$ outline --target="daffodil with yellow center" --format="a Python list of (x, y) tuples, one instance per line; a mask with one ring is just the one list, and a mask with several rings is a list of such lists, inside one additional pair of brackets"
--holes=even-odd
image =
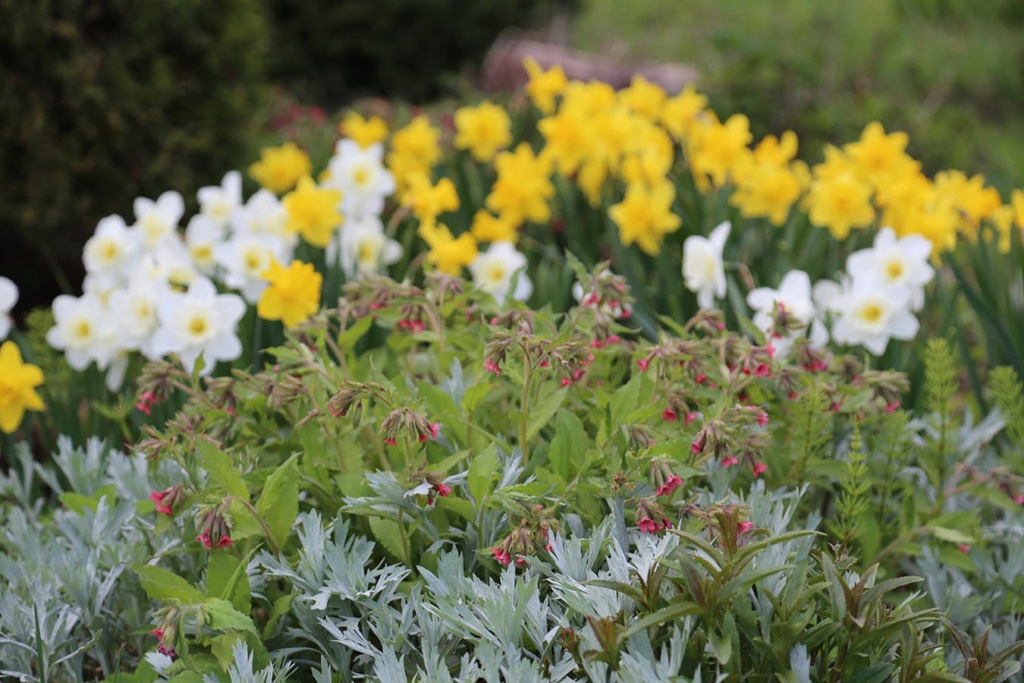
[(263, 187), (277, 194), (283, 193), (291, 189), (302, 178), (309, 175), (312, 171), (312, 165), (308, 154), (291, 142), (286, 142), (282, 146), (266, 148), (262, 151), (260, 160), (252, 164), (249, 168), (249, 174)]
[(305, 176), (299, 182), (297, 188), (282, 199), (282, 203), (288, 214), (287, 228), (290, 234), (300, 234), (305, 241), (314, 246), (324, 248), (328, 244), (335, 229), (341, 224), (343, 217), (338, 207), (343, 196), (340, 190), (317, 187), (312, 178)]
[(529, 81), (526, 86), (526, 92), (534, 106), (544, 114), (550, 114), (555, 110), (557, 97), (563, 93), (567, 85), (568, 81), (562, 67), (557, 65), (546, 71), (541, 68), (533, 58), (527, 57), (524, 61), (524, 66), (529, 77)]
[(484, 163), (490, 161), (499, 150), (507, 147), (512, 141), (510, 117), (504, 108), (485, 100), (476, 107), (462, 107), (455, 112), (454, 119), (456, 130), (454, 144), (456, 148), (468, 150), (477, 161)]
[(667, 99), (662, 105), (660, 115), (660, 122), (667, 132), (677, 141), (683, 141), (688, 138), (693, 128), (703, 116), (708, 103), (707, 97), (699, 93), (691, 86), (687, 86), (684, 90), (674, 97)]
[(678, 230), (682, 223), (681, 218), (670, 210), (675, 196), (674, 187), (670, 181), (665, 180), (652, 186), (641, 184), (628, 185), (623, 201), (609, 208), (609, 215), (618, 227), (621, 241), (624, 246), (636, 243), (646, 254), (657, 255), (660, 251), (664, 235)]
[(462, 270), (476, 259), (478, 252), (477, 242), (470, 233), (464, 233), (455, 238), (444, 224), (420, 225), (419, 234), (430, 247), (427, 257), (428, 261), (440, 271), (449, 275), (458, 276)]
[(853, 227), (860, 228), (869, 226), (875, 220), (875, 212), (871, 203), (872, 187), (852, 174), (848, 173), (827, 179), (816, 179), (812, 184), (807, 199), (808, 213), (812, 224), (821, 227), (827, 227), (836, 239), (844, 241)]
[(311, 264), (295, 260), (286, 268), (275, 260), (267, 271), (263, 272), (263, 278), (269, 282), (269, 286), (264, 290), (257, 304), (257, 313), (261, 318), (269, 320), (281, 320), (286, 327), (292, 328), (310, 318), (319, 309), (322, 277)]
[(550, 180), (551, 162), (549, 158), (534, 155), (529, 145), (523, 142), (512, 152), (502, 152), (495, 159), (497, 178), (486, 200), (486, 207), (517, 225), (526, 220), (542, 224), (550, 219), (551, 213), (548, 201), (555, 195), (555, 189)]
[(338, 126), (340, 133), (356, 142), (360, 148), (366, 149), (374, 144), (385, 141), (389, 131), (386, 123), (380, 116), (371, 116), (367, 118), (356, 112), (349, 112)]
[(45, 405), (35, 389), (43, 383), (44, 377), (39, 367), (23, 362), (19, 347), (12, 341), (8, 341), (0, 345), (0, 430), (7, 434), (13, 433), (21, 423), (26, 410), (43, 411)]

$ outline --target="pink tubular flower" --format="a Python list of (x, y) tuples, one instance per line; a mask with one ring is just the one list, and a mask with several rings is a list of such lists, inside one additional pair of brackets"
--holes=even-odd
[(669, 422), (674, 422), (678, 419), (678, 415), (674, 409), (670, 408), (666, 408), (662, 414), (662, 420)]
[(901, 402), (897, 400), (887, 404), (885, 409), (887, 413), (893, 413), (901, 407)]
[(637, 362), (637, 366), (641, 372), (645, 372), (649, 369), (650, 360), (645, 358), (646, 359), (639, 359)]
[(774, 358), (776, 353), (776, 349), (769, 340), (765, 348), (767, 354), (769, 358)]
[(755, 462), (753, 466), (753, 473), (755, 478), (759, 477), (763, 473), (769, 468), (765, 463), (759, 462)]
[(677, 475), (672, 475), (657, 489), (656, 494), (658, 496), (669, 495), (676, 488), (677, 488), (683, 484), (683, 479)]
[(640, 531), (647, 533), (655, 533), (662, 530), (664, 528), (649, 517), (642, 517), (637, 522), (637, 526)]
[(1024, 494), (1016, 494), (1018, 495), (1014, 495), (1012, 499), (1015, 504), (1020, 505), (1024, 505)]
[(750, 521), (746, 521), (737, 523), (737, 533), (741, 534), (745, 533), (749, 531), (754, 527), (754, 523)]
[(222, 548), (231, 546), (233, 542), (233, 539), (226, 535), (223, 535), (218, 541), (216, 545), (217, 548)]
[(962, 544), (957, 546), (958, 551), (965, 554), (969, 552), (971, 548), (971, 545), (967, 544)]
[(497, 546), (492, 549), (492, 553), (495, 560), (503, 566), (508, 566), (512, 559), (509, 553), (500, 547)]
[(769, 420), (769, 417), (766, 411), (761, 411), (757, 419), (758, 426), (764, 426), (768, 424)]
[(157, 397), (154, 392), (145, 392), (140, 395), (139, 400), (134, 407), (148, 416), (151, 415), (152, 407), (158, 402)]
[(168, 490), (159, 492), (155, 491), (151, 492), (149, 497), (156, 505), (156, 510), (158, 514), (165, 514), (169, 516), (173, 515), (173, 510), (170, 504), (164, 504), (164, 500), (168, 495)]
[(705, 373), (698, 373), (695, 379), (695, 382), (700, 385), (706, 382), (708, 378)]
[(430, 438), (435, 439), (438, 437), (441, 426), (440, 423), (431, 423), (429, 427), (430, 434)]
[(758, 377), (770, 377), (772, 373), (770, 367), (765, 363), (760, 363), (755, 367), (754, 374)]
[(212, 549), (213, 545), (210, 535), (208, 531), (202, 531), (196, 538), (196, 540), (203, 544), (207, 549)]
[(520, 567), (525, 566), (526, 562), (525, 558), (521, 555), (516, 557), (515, 562), (518, 567)]
[(605, 341), (606, 344), (615, 344), (621, 341), (621, 337), (616, 334), (612, 334), (607, 337)]
[(703, 440), (695, 440), (691, 445), (691, 453), (694, 455), (700, 454), (704, 447), (704, 443)]
[(438, 483), (435, 488), (438, 496), (443, 497), (447, 497), (452, 491), (451, 487), (443, 483)]
[(157, 648), (158, 653), (162, 654), (169, 657), (173, 659), (177, 656), (174, 647), (168, 647), (160, 643)]
[(688, 412), (684, 417), (684, 426), (687, 426), (696, 420), (698, 417), (697, 413), (692, 412)]
[(391, 446), (395, 446), (398, 444), (397, 443), (396, 439), (389, 437), (383, 439), (383, 443), (386, 445)]
[(484, 369), (488, 371), (493, 372), (496, 377), (500, 375), (500, 369), (496, 361), (492, 359), (487, 359), (484, 363)]
[(728, 455), (722, 460), (721, 464), (724, 468), (728, 469), (733, 465), (738, 463), (738, 459), (732, 455)]
[(567, 376), (563, 376), (560, 381), (560, 386), (564, 388), (569, 386), (572, 384), (572, 380), (568, 377)]

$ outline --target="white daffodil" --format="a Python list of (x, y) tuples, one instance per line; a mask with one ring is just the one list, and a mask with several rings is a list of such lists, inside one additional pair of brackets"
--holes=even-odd
[(268, 283), (261, 275), (276, 261), (287, 262), (281, 246), (269, 239), (249, 235), (236, 237), (215, 247), (214, 256), (217, 262), (224, 270), (223, 282), (230, 288), (240, 291), (245, 300), (251, 303), (256, 303)]
[(164, 241), (152, 254), (156, 262), (160, 279), (171, 289), (184, 290), (200, 275), (185, 244), (176, 233), (173, 238)]
[(910, 309), (911, 295), (907, 289), (887, 287), (879, 283), (851, 282), (845, 286), (839, 285), (816, 288), (826, 308), (833, 312), (832, 339), (838, 343), (850, 345), (862, 345), (876, 356), (884, 353), (890, 339), (912, 340), (919, 330), (919, 322)]
[(698, 305), (703, 309), (713, 308), (715, 298), (723, 298), (726, 293), (726, 280), (724, 272), (723, 250), (731, 228), (731, 223), (727, 221), (718, 225), (707, 238), (700, 236), (689, 236), (684, 242), (684, 251), (682, 271), (686, 287), (697, 294)]
[(232, 215), (242, 204), (242, 177), (238, 171), (230, 171), (223, 178), (220, 186), (211, 186), (200, 188), (197, 195), (200, 206), (200, 213), (219, 227), (226, 227)]
[(855, 282), (879, 283), (891, 287), (903, 288), (909, 291), (911, 296), (911, 309), (915, 311), (920, 310), (924, 304), (924, 287), (934, 278), (934, 270), (928, 261), (933, 247), (929, 239), (919, 235), (911, 235), (898, 239), (892, 228), (886, 227), (877, 234), (872, 248), (860, 250), (850, 255), (847, 262), (847, 271)]
[(494, 242), (486, 252), (481, 252), (468, 267), (476, 286), (492, 295), (499, 304), (503, 304), (509, 295), (514, 275), (518, 274), (515, 291), (511, 293), (514, 299), (522, 301), (526, 300), (532, 292), (532, 284), (525, 271), (528, 259), (509, 242)]
[(135, 265), (139, 246), (138, 233), (128, 227), (121, 216), (113, 215), (100, 220), (94, 234), (84, 245), (83, 260), (87, 274), (110, 281), (115, 287), (121, 284)]
[(9, 335), (12, 325), (10, 314), (19, 297), (19, 292), (18, 288), (13, 281), (6, 277), (0, 275), (0, 341), (4, 340)]
[(246, 305), (238, 295), (228, 294), (219, 295), (213, 283), (205, 277), (198, 277), (192, 283), (186, 293), (173, 293), (163, 298), (158, 304), (157, 313), (159, 324), (153, 338), (153, 352), (161, 355), (176, 354), (188, 371), (192, 372), (198, 358), (202, 356), (205, 364), (201, 374), (205, 375), (212, 372), (217, 361), (234, 360), (241, 355), (242, 347), (234, 329), (246, 310)]
[(128, 350), (139, 350), (147, 359), (154, 360), (160, 358), (161, 354), (155, 353), (152, 348), (153, 336), (158, 326), (157, 308), (162, 297), (171, 295), (168, 289), (159, 290), (154, 284), (143, 282), (135, 282), (129, 287), (114, 291), (110, 296), (108, 307), (116, 323), (121, 348)]
[(403, 247), (396, 241), (387, 237), (380, 219), (373, 215), (347, 222), (344, 229), (337, 232), (336, 236), (328, 246), (326, 253), (327, 263), (334, 263), (336, 258), (340, 257), (340, 264), (347, 279), (355, 279), (366, 275), (379, 273), (384, 268), (395, 263), (402, 258)]
[(217, 264), (214, 255), (214, 250), (223, 240), (224, 231), (221, 225), (206, 216), (199, 214), (191, 218), (185, 232), (184, 240), (192, 263), (198, 272), (208, 276), (213, 274)]
[(346, 139), (338, 142), (335, 153), (328, 165), (330, 177), (325, 185), (342, 190), (342, 199), (341, 210), (347, 220), (362, 218), (373, 215), (379, 215), (383, 209), (385, 197), (393, 193), (396, 186), (392, 175), (383, 165), (384, 147), (378, 143), (363, 149), (355, 141)]
[(46, 338), (51, 347), (64, 351), (68, 365), (76, 370), (83, 370), (94, 360), (100, 369), (105, 369), (116, 349), (111, 345), (110, 322), (110, 314), (99, 299), (89, 294), (79, 298), (67, 295), (60, 295), (53, 302), (54, 327), (47, 332)]
[(254, 237), (279, 243), (290, 251), (296, 246), (299, 238), (297, 234), (289, 231), (287, 227), (288, 213), (278, 198), (270, 191), (262, 189), (253, 194), (245, 205), (232, 214), (230, 222), (233, 237)]
[[(804, 271), (792, 270), (784, 276), (777, 290), (765, 287), (756, 288), (747, 295), (747, 303), (755, 311), (752, 320), (756, 326), (770, 336), (770, 340), (778, 352), (785, 353), (795, 338), (803, 335), (809, 328), (811, 344), (817, 348), (828, 342), (828, 333), (822, 321), (817, 317), (812, 295), (812, 289), (809, 276)], [(776, 306), (782, 307), (789, 318), (799, 323), (798, 327), (787, 334), (774, 330)]]
[(139, 233), (143, 247), (148, 250), (154, 250), (167, 239), (174, 236), (184, 212), (184, 202), (182, 196), (177, 191), (169, 191), (162, 194), (156, 201), (146, 198), (136, 198), (133, 205), (136, 222), (135, 227)]

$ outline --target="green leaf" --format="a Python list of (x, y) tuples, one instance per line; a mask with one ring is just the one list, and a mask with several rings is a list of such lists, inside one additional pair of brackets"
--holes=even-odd
[(204, 594), (189, 583), (183, 578), (167, 570), (155, 566), (138, 563), (128, 563), (128, 567), (132, 569), (138, 576), (142, 587), (150, 598), (154, 600), (169, 602), (183, 606), (201, 604), (204, 600)]
[(457, 498), (453, 496), (435, 498), (435, 505), (438, 509), (450, 511), (460, 516), (469, 522), (474, 522), (476, 515), (476, 508), (470, 501), (463, 498)]
[(289, 612), (293, 598), (293, 594), (288, 594), (280, 597), (275, 600), (273, 606), (263, 633), (263, 638), (268, 639), (273, 630), (274, 626), (280, 618)]
[(492, 491), (493, 479), (498, 470), (499, 464), (496, 448), (493, 444), (475, 457), (468, 471), (467, 482), (470, 492), (479, 507), (485, 497)]
[(567, 481), (571, 480), (579, 470), (577, 463), (582, 458), (578, 457), (587, 451), (589, 441), (583, 423), (575, 414), (568, 410), (560, 410), (557, 417), (556, 434), (550, 445), (549, 458), (551, 469), (557, 474)]
[(612, 420), (613, 424), (620, 425), (625, 424), (629, 414), (636, 410), (640, 402), (641, 384), (644, 378), (644, 373), (635, 373), (629, 382), (615, 391), (611, 398), (610, 405)]
[(222, 668), (227, 669), (233, 661), (233, 649), (236, 643), (243, 638), (242, 634), (237, 632), (218, 635), (210, 640), (210, 651), (216, 657), (218, 662)]
[(373, 323), (373, 316), (365, 316), (358, 320), (339, 335), (337, 341), (339, 347), (344, 350), (353, 348), (358, 340), (370, 329)]
[(882, 663), (867, 668), (845, 679), (847, 683), (883, 683), (889, 680), (890, 675), (894, 669), (893, 663)]
[(712, 630), (708, 635), (708, 646), (712, 653), (721, 665), (724, 666), (728, 664), (731, 658), (732, 652), (732, 645), (731, 638), (727, 635), (719, 636)]
[(462, 399), (462, 407), (467, 416), (471, 416), (481, 402), (490, 392), (494, 386), (491, 382), (480, 382), (465, 389)]
[(233, 525), (231, 535), (233, 539), (238, 540), (250, 537), (263, 535), (263, 530), (258, 521), (249, 508), (240, 500), (236, 499), (232, 499), (228, 507)]
[(218, 598), (208, 598), (203, 602), (202, 609), (205, 615), (207, 624), (211, 629), (220, 630), (246, 631), (259, 636), (251, 617), (237, 610), (229, 601)]
[(200, 464), (209, 474), (212, 481), (222, 487), (232, 496), (237, 497), (245, 501), (249, 501), (249, 491), (246, 483), (231, 458), (211, 441), (201, 437), (197, 442), (196, 452)]
[(256, 506), (257, 513), (263, 518), (279, 548), (283, 548), (287, 541), (298, 512), (298, 474), (296, 466), (298, 454), (294, 454), (274, 471), (267, 480)]
[(956, 530), (942, 527), (930, 526), (926, 528), (935, 538), (959, 545), (968, 545), (973, 543), (973, 537)]
[(251, 590), (249, 580), (245, 570), (245, 563), (227, 552), (222, 550), (215, 550), (209, 553), (209, 561), (206, 580), (206, 589), (209, 597), (216, 597), (230, 601), (235, 608), (242, 612), (247, 612), (251, 606)]
[(623, 634), (624, 639), (649, 627), (661, 625), (685, 616), (699, 614), (704, 609), (694, 603), (686, 601), (680, 601), (669, 605), (640, 619), (629, 626)]
[(568, 390), (566, 387), (551, 392), (546, 395), (529, 409), (529, 418), (527, 424), (526, 441), (531, 441), (542, 428), (547, 425), (563, 403)]
[(374, 536), (392, 556), (402, 562), (409, 563), (406, 553), (399, 527), (398, 522), (394, 520), (377, 517), (369, 517), (369, 523)]

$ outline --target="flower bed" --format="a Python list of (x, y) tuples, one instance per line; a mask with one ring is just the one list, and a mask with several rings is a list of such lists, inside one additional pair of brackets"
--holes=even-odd
[[(27, 444), (9, 445), (11, 470), (2, 478), (6, 591), (0, 617), (0, 671), (23, 680), (217, 681), (484, 680), (994, 680), (1020, 669), (1019, 576), (1023, 502), (1024, 390), (1013, 368), (986, 370), (994, 360), (1016, 361), (1012, 337), (978, 357), (933, 335), (958, 313), (984, 334), (992, 314), (983, 295), (962, 303), (947, 290), (951, 272), (980, 290), (1019, 253), (1024, 194), (1006, 205), (978, 179), (951, 171), (929, 180), (905, 152), (906, 138), (876, 125), (813, 168), (795, 160), (795, 135), (752, 142), (742, 116), (721, 123), (692, 89), (671, 97), (640, 79), (621, 93), (529, 67), (528, 105), (510, 110), (488, 103), (456, 110), (448, 132), (419, 115), (392, 133), (384, 119), (350, 114), (325, 169), (293, 142), (267, 150), (248, 172), (263, 187), (245, 200), (239, 172), (199, 192), (200, 212), (180, 231), (184, 204), (177, 192), (135, 202), (135, 223), (105, 218), (86, 247), (84, 295), (64, 297), (0, 350), (0, 426), (6, 434), (75, 434), (56, 443), (52, 466), (33, 466)], [(128, 454), (80, 437), (105, 430)], [(993, 272), (963, 266), (972, 257), (1001, 259)], [(978, 380), (969, 408), (960, 372)], [(0, 280), (0, 306), (17, 294)]]

